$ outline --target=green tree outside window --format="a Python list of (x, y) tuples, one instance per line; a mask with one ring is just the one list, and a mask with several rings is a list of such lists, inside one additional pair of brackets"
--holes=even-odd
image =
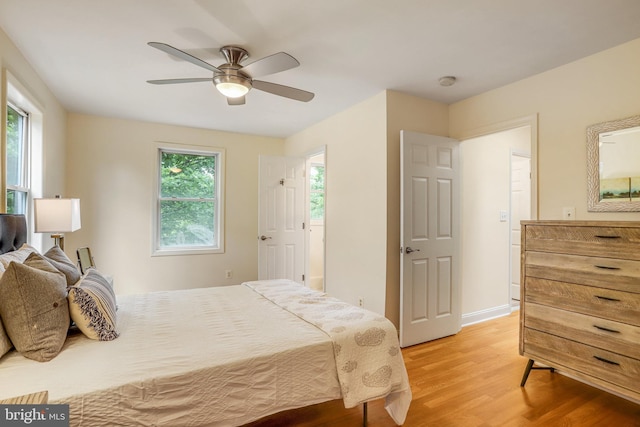
[(159, 206), (159, 249), (168, 248), (216, 246), (218, 241), (216, 234), (216, 167), (217, 155), (200, 153), (194, 154), (161, 150), (161, 172)]

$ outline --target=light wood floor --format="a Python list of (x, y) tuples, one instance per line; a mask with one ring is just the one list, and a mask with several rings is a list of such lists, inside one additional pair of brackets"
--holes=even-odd
[[(465, 427), (517, 426), (606, 427), (640, 427), (640, 406), (561, 375), (547, 371), (532, 371), (525, 387), (521, 388), (520, 383), (527, 360), (518, 354), (518, 312), (509, 316), (466, 327), (457, 335), (404, 349), (403, 353), (414, 397), (404, 426)], [(281, 413), (250, 424), (251, 427), (281, 426), (312, 427), (322, 426), (348, 427), (361, 425), (362, 408), (345, 409), (341, 401), (334, 401)], [(395, 425), (384, 409), (381, 400), (369, 404), (369, 427), (390, 427)]]

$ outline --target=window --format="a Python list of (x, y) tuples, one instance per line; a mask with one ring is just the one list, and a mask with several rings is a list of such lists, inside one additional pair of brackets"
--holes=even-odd
[(6, 213), (27, 214), (27, 210), (29, 195), (29, 115), (17, 107), (9, 104), (7, 110), (6, 168)]
[(222, 214), (221, 181), (223, 165), (223, 150), (208, 151), (201, 148), (193, 151), (177, 148), (159, 147), (158, 152), (159, 177), (156, 210), (156, 219), (155, 254), (176, 254), (194, 252), (223, 252)]
[[(6, 98), (4, 122), (2, 128), (6, 142), (3, 148), (3, 162), (0, 175), (0, 211), (26, 215), (27, 225), (32, 223), (31, 215), (33, 199), (43, 196), (44, 171), (43, 148), (43, 125), (44, 119), (42, 106), (11, 72), (5, 69), (2, 74), (0, 84), (0, 93), (4, 91)], [(27, 240), (29, 244), (37, 248), (43, 248), (43, 234), (33, 232), (33, 227), (29, 227), (29, 234)], [(51, 144), (63, 143), (54, 136)], [(56, 172), (52, 172), (53, 176), (57, 176)]]
[(324, 187), (325, 169), (323, 164), (311, 164), (310, 173), (310, 217), (312, 221), (318, 222), (322, 222), (324, 218), (324, 206), (325, 192)]

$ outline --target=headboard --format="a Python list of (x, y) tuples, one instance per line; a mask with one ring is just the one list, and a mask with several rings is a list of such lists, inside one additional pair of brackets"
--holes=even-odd
[(0, 253), (6, 253), (20, 248), (23, 244), (27, 242), (27, 228), (25, 216), (22, 214), (0, 214)]

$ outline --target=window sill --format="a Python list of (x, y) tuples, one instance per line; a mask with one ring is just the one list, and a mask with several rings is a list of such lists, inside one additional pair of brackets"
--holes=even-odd
[(224, 249), (209, 248), (205, 248), (185, 247), (186, 248), (166, 249), (157, 249), (152, 253), (152, 257), (159, 256), (174, 256), (193, 255), (216, 254), (220, 254), (224, 253)]

